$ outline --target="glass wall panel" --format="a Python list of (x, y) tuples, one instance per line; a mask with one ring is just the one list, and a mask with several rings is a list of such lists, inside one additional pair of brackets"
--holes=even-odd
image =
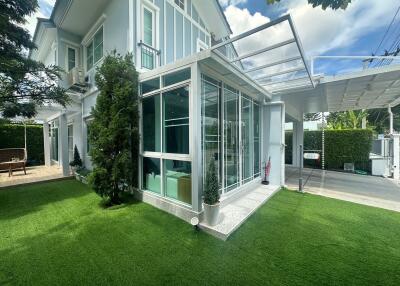
[(142, 188), (146, 190), (161, 194), (161, 181), (160, 164), (160, 160), (161, 159), (144, 157), (143, 160), (143, 184)]
[(50, 145), (51, 155), (51, 159), (55, 161), (58, 161), (58, 122), (54, 121), (51, 123), (50, 130)]
[(151, 80), (144, 81), (140, 83), (141, 90), (141, 94), (150, 93), (148, 92), (154, 91), (160, 89), (160, 79), (158, 76), (157, 78), (149, 79)]
[(224, 163), (225, 179), (224, 186), (227, 191), (231, 190), (237, 187), (239, 183), (239, 93), (235, 90), (224, 85)]
[(252, 133), (252, 122), (253, 118), (252, 109), (252, 100), (245, 96), (242, 96), (241, 115), (241, 119), (242, 151), (242, 179), (244, 183), (250, 180), (253, 176), (253, 158), (252, 151), (253, 147), (252, 140), (253, 142)]
[(142, 125), (143, 131), (142, 129), (143, 139), (143, 151), (161, 152), (161, 130), (160, 126), (161, 124), (160, 99), (160, 95), (143, 98), (142, 105), (143, 110), (142, 114), (143, 121)]
[(73, 125), (71, 124), (69, 125), (68, 126), (68, 145), (69, 159), (70, 163), (73, 159), (74, 146), (73, 143)]
[(186, 69), (180, 70), (176, 72), (168, 74), (164, 76), (163, 77), (163, 85), (164, 87), (187, 80), (189, 80), (191, 76), (191, 73), (190, 68), (188, 68)]
[(212, 80), (207, 77), (203, 77), (202, 84), (202, 128), (203, 172), (203, 181), (206, 181), (207, 168), (212, 157), (215, 160), (218, 174), (218, 181), (221, 182), (222, 173), (221, 173), (222, 169), (220, 165), (222, 161), (219, 156), (222, 148), (220, 140), (221, 136), (220, 123), (220, 107), (221, 109), (220, 101), (221, 93), (219, 83)]
[(254, 137), (254, 177), (256, 177), (260, 175), (260, 168), (261, 170), (260, 161), (260, 108), (258, 104), (254, 103), (253, 108), (254, 114), (254, 118), (253, 123), (254, 129), (253, 133)]
[(190, 162), (174, 160), (164, 160), (164, 190), (165, 196), (170, 198), (175, 199), (188, 204), (191, 204), (191, 164)]
[(179, 88), (163, 93), (163, 109), (164, 121), (163, 119), (164, 132), (163, 137), (164, 145), (163, 153), (170, 153), (189, 154), (189, 89), (188, 85), (183, 87)]

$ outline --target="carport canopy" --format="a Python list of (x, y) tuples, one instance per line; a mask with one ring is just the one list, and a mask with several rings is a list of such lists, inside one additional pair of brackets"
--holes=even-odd
[(283, 94), (281, 95), (287, 102), (298, 106), (301, 102), (303, 105), (303, 113), (324, 112), (329, 112), (394, 107), (400, 103), (400, 65), (390, 65), (385, 67), (371, 68), (360, 71), (334, 76), (323, 76), (318, 79), (314, 78), (317, 83), (315, 89), (303, 89)]

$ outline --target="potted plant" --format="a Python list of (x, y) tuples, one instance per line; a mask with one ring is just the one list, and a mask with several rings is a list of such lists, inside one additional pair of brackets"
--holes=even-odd
[(203, 205), (204, 211), (204, 216), (205, 220), (208, 225), (212, 226), (216, 225), (218, 221), (220, 205), (219, 198), (220, 198), (219, 191), (218, 177), (217, 176), (214, 158), (212, 158), (209, 163), (207, 171), (205, 184), (204, 187)]
[(75, 144), (74, 151), (74, 157), (73, 161), (71, 161), (69, 165), (70, 165), (75, 176), (76, 176), (76, 171), (80, 169), (81, 169), (83, 164), (81, 159), (80, 156), (77, 146)]

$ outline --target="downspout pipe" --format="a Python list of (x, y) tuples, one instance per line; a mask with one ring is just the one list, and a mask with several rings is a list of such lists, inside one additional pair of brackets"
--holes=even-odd
[(388, 107), (389, 119), (389, 134), (392, 135), (393, 133), (393, 113), (391, 109), (391, 106)]

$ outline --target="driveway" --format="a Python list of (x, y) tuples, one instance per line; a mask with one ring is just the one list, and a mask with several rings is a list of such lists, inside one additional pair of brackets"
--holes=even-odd
[[(400, 211), (400, 186), (392, 180), (381, 177), (359, 175), (330, 171), (325, 171), (305, 168), (303, 171), (303, 176), (304, 190), (307, 192), (328, 197), (349, 201), (353, 202), (387, 209), (396, 211)], [(286, 166), (286, 183), (289, 189), (298, 189), (298, 168), (295, 168)]]

